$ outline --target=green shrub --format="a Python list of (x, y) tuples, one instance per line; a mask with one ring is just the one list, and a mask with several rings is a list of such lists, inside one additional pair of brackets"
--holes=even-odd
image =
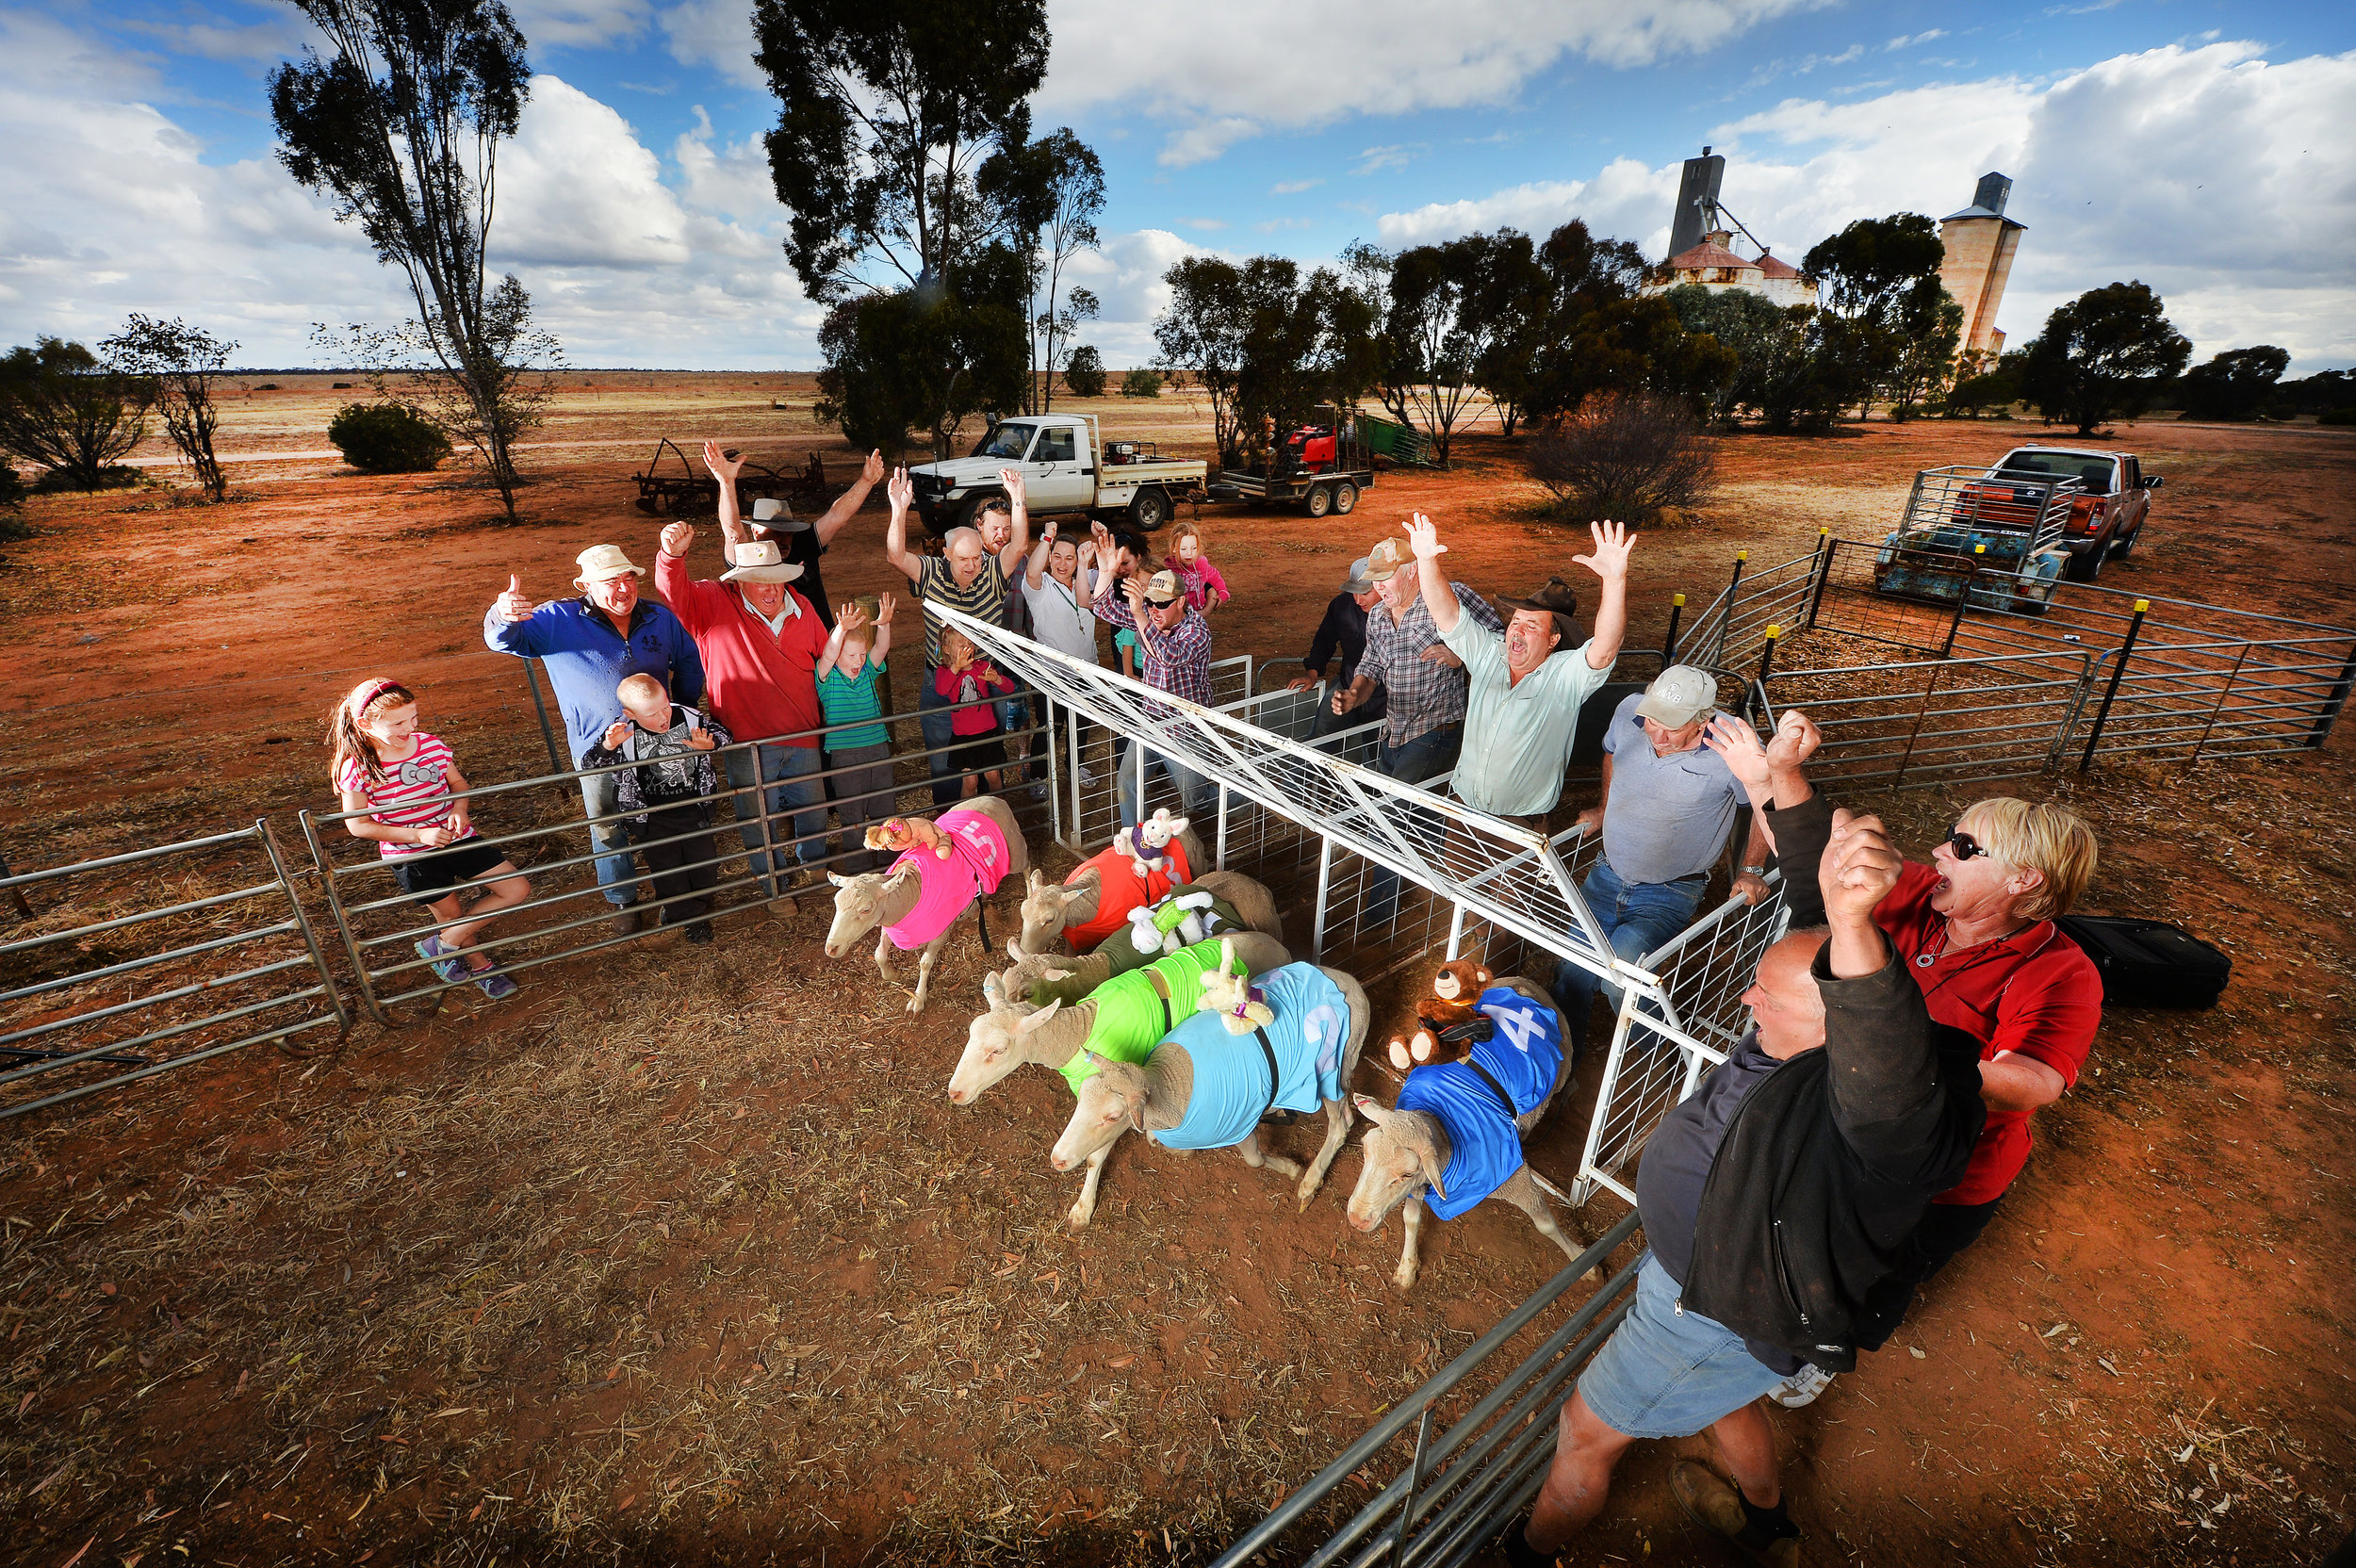
[(396, 401), (372, 404), (349, 404), (341, 409), (328, 427), (328, 436), (350, 466), (365, 473), (379, 474), (432, 471), (451, 450), (449, 440), (413, 408)]
[(33, 493), (45, 495), (61, 493), (136, 488), (147, 482), (140, 470), (126, 465), (111, 464), (101, 468), (91, 475), (78, 476), (66, 467), (53, 467), (42, 474), (32, 486)]
[(1149, 368), (1134, 368), (1125, 373), (1121, 384), (1121, 395), (1133, 398), (1158, 398), (1163, 390), (1163, 377), (1159, 371)]
[(2356, 407), (2345, 407), (2326, 411), (2317, 416), (2318, 424), (2326, 426), (2356, 426)]
[(1090, 398), (1103, 397), (1107, 377), (1099, 352), (1092, 345), (1082, 345), (1073, 351), (1066, 367), (1063, 378), (1067, 388), (1074, 397)]

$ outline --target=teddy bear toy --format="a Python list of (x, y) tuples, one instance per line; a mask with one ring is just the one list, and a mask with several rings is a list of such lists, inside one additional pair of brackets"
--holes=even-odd
[(1468, 1055), (1475, 1040), (1487, 1037), (1486, 1020), (1476, 1011), (1479, 996), (1495, 976), (1487, 967), (1466, 957), (1445, 962), (1435, 976), (1431, 996), (1417, 1000), (1418, 1027), (1409, 1036), (1394, 1036), (1388, 1043), (1388, 1054), (1393, 1067), (1401, 1073), (1433, 1061), (1457, 1060)]
[(1121, 832), (1114, 841), (1133, 862), (1136, 874), (1141, 879), (1150, 874), (1167, 874), (1170, 863), (1167, 847), (1189, 824), (1186, 817), (1171, 817), (1167, 808), (1155, 809), (1153, 816)]
[(948, 835), (930, 819), (892, 817), (866, 828), (863, 841), (869, 849), (899, 854), (920, 845), (929, 847), (938, 859), (947, 860), (954, 853)]

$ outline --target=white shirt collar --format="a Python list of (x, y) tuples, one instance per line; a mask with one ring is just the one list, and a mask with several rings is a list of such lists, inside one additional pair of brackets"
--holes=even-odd
[(774, 636), (780, 634), (786, 622), (798, 616), (800, 612), (795, 594), (789, 587), (785, 592), (780, 612), (774, 617), (764, 615), (752, 606), (749, 600), (740, 594), (740, 602), (745, 610), (766, 624)]

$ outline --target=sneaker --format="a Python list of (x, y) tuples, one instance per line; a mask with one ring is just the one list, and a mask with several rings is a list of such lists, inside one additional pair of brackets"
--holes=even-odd
[(1812, 1403), (1838, 1375), (1811, 1364), (1804, 1364), (1801, 1369), (1784, 1380), (1769, 1391), (1766, 1397), (1786, 1409), (1798, 1409)]
[(1089, 767), (1084, 764), (1077, 769), (1076, 778), (1080, 786), (1085, 789), (1092, 789), (1098, 786), (1100, 781), (1097, 774)]
[(1733, 1487), (1707, 1466), (1693, 1461), (1678, 1459), (1673, 1465), (1670, 1478), (1673, 1494), (1689, 1517), (1703, 1527), (1725, 1537), (1750, 1560), (1769, 1568), (1797, 1568), (1799, 1537), (1795, 1534), (1773, 1540), (1763, 1547), (1754, 1546), (1748, 1538), (1749, 1521), (1742, 1498)]
[(490, 969), (473, 973), (472, 978), (486, 997), (494, 1001), (503, 1000), (516, 993), (520, 987), (514, 979), (495, 966)]
[(436, 937), (430, 935), (413, 945), (416, 951), (428, 961), (434, 972), (446, 984), (456, 985), (465, 983), (470, 976), (462, 958), (452, 956), (454, 951), (442, 944)]

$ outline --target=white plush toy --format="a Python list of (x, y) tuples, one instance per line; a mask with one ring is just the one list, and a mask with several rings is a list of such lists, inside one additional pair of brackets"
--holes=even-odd
[(1217, 1012), (1228, 1032), (1240, 1036), (1273, 1022), (1276, 1015), (1266, 1001), (1264, 990), (1252, 985), (1250, 975), (1236, 969), (1232, 938), (1222, 939), (1222, 959), (1218, 968), (1203, 974), (1197, 1010)]
[(1129, 939), (1137, 953), (1166, 956), (1207, 939), (1217, 917), (1212, 913), (1213, 895), (1205, 890), (1173, 895), (1154, 905), (1134, 906), (1129, 913)]
[(1188, 825), (1189, 818), (1170, 816), (1167, 808), (1156, 809), (1152, 817), (1123, 831), (1115, 841), (1132, 860), (1139, 878), (1149, 874), (1169, 874), (1169, 858), (1164, 850)]

